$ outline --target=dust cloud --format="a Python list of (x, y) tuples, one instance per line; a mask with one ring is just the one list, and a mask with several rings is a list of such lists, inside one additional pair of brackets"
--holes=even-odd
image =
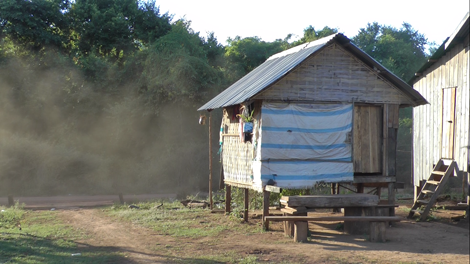
[[(0, 195), (29, 196), (80, 194), (117, 194), (170, 193), (185, 194), (207, 190), (208, 169), (208, 125), (202, 126), (198, 124), (199, 113), (195, 111), (201, 102), (181, 102), (150, 107), (135, 91), (133, 84), (117, 87), (111, 84), (106, 92), (96, 88), (92, 82), (88, 82), (71, 67), (26, 67), (24, 62), (15, 61), (0, 69)], [(215, 133), (213, 146), (217, 147), (217, 135)]]

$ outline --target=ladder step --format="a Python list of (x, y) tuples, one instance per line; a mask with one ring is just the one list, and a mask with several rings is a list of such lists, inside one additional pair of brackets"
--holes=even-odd
[(440, 175), (443, 176), (447, 173), (444, 171), (433, 171), (432, 174), (436, 175)]
[(427, 180), (429, 181), (425, 182), (431, 184), (435, 185), (439, 185), (440, 181)]
[(433, 194), (436, 192), (429, 190), (422, 190), (421, 192), (425, 194)]
[(429, 203), (429, 201), (425, 200), (417, 200), (418, 203), (425, 205)]
[(455, 160), (449, 159), (442, 159), (443, 165), (447, 166), (451, 165), (451, 163)]

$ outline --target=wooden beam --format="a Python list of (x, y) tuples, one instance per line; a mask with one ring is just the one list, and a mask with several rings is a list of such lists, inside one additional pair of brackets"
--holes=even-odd
[(396, 222), (404, 220), (402, 217), (394, 216), (268, 216), (265, 220), (272, 221), (337, 221), (372, 222), (376, 222), (385, 221), (383, 222), (391, 221)]
[(280, 193), (282, 190), (282, 188), (275, 186), (270, 185), (266, 185), (265, 187), (265, 191), (276, 193)]
[(354, 176), (354, 183), (381, 183), (396, 182), (396, 177), (394, 176)]
[(222, 134), (222, 137), (237, 137), (240, 135), (238, 134)]
[(343, 195), (315, 195), (293, 196), (283, 196), (280, 201), (283, 205), (291, 207), (297, 207), (302, 206), (316, 208), (326, 207), (327, 208), (339, 207), (362, 206), (373, 206), (378, 204), (379, 200), (376, 195), (362, 194), (345, 194)]

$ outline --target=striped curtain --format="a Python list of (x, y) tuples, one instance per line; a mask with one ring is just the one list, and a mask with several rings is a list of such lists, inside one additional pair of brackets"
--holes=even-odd
[(257, 180), (263, 187), (270, 180), (274, 180), (277, 186), (285, 188), (303, 188), (312, 186), (317, 182), (344, 182), (353, 180), (353, 170), (351, 140), (353, 109), (353, 104), (298, 104), (276, 103), (263, 103), (262, 110), (261, 145), (259, 155), (254, 163), (255, 185)]

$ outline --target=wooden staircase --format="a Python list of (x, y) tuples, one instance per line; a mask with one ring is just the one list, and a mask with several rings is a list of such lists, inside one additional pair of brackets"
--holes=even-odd
[(457, 164), (454, 160), (446, 159), (440, 159), (434, 168), (428, 180), (426, 181), (410, 211), (408, 218), (412, 218), (416, 212), (420, 214), (420, 220), (424, 221), (428, 215), (431, 209), (434, 205), (438, 196), (443, 188), (448, 179), (454, 175), (454, 171), (458, 172), (458, 168)]

